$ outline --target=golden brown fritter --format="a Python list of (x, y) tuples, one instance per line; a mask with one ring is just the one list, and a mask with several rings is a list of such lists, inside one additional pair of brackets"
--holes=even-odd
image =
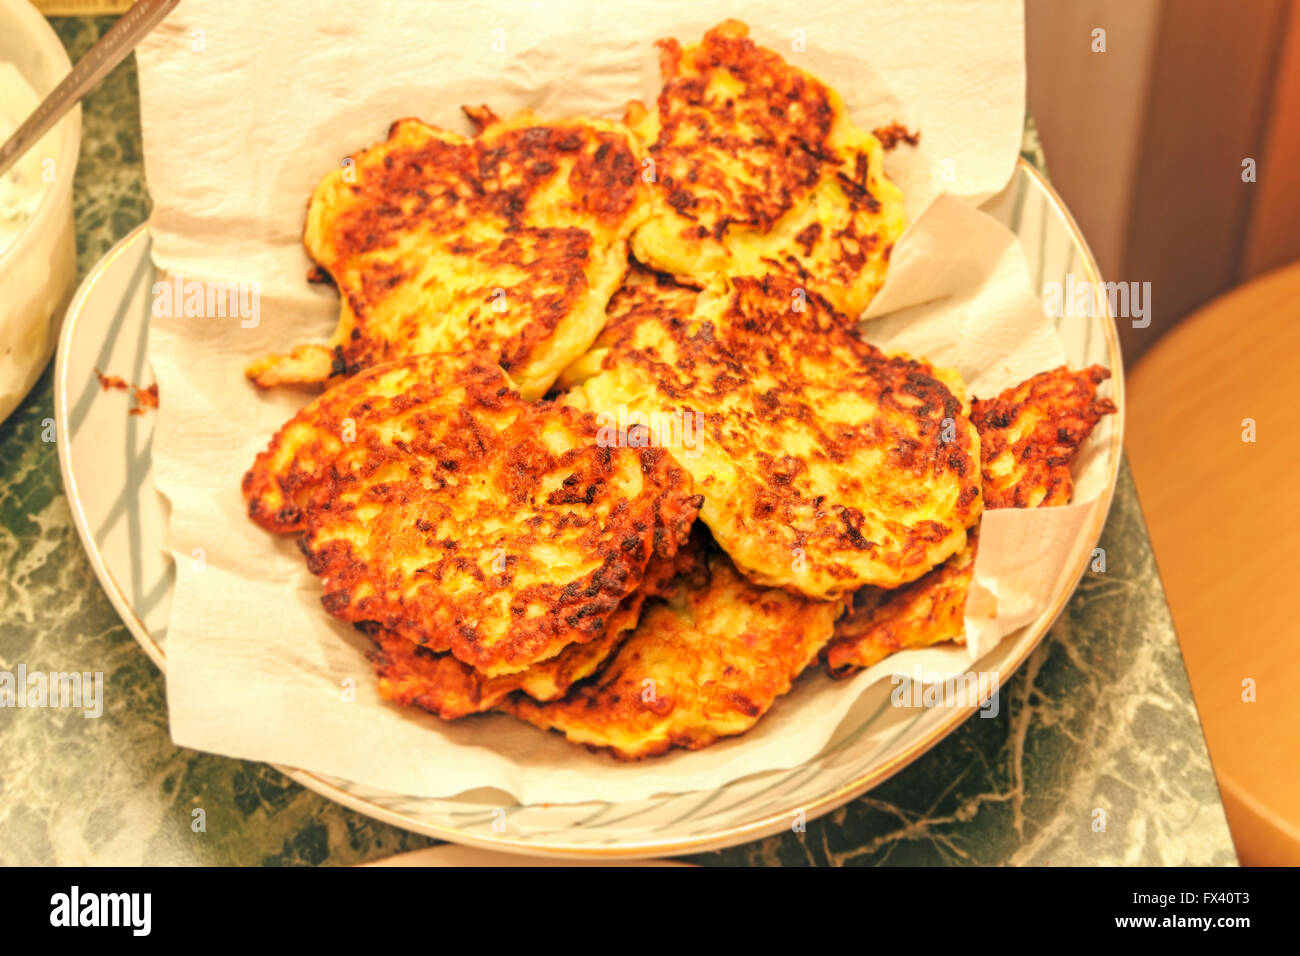
[(610, 121), (578, 119), (544, 122), (525, 112), (503, 122), (484, 109), (468, 111), (483, 131), (471, 140), (408, 118), (392, 124), (387, 141), (357, 153), (320, 183), (309, 203), (304, 240), (309, 255), (332, 278), (342, 297), (340, 322), (329, 344), (300, 346), (286, 356), (272, 356), (249, 365), (247, 376), (263, 387), (292, 382), (320, 382), (390, 360), (421, 353), (478, 349), (493, 352), (527, 399), (543, 396), (561, 370), (588, 347), (603, 325), (604, 307), (627, 270), (627, 238), (648, 213), (648, 188), (641, 178), (641, 149), (625, 126)]
[(924, 362), (887, 356), (861, 340), (846, 319), (813, 293), (795, 310), (797, 282), (771, 274), (761, 279), (739, 277), (699, 294), (642, 284), (620, 294), (596, 348), (565, 375), (580, 384), (561, 399), (598, 415), (598, 423), (650, 419), (651, 430), (693, 476), (704, 501), (701, 517), (743, 573), (760, 584), (786, 587), (815, 598), (831, 598), (867, 585), (893, 587), (912, 581), (965, 545), (966, 529), (981, 513), (975, 435), (958, 399)]
[(1097, 387), (1111, 375), (1108, 369), (1097, 365), (1075, 372), (1064, 366), (1035, 376), (987, 400), (974, 400), (971, 415), (980, 435), (984, 498), (986, 508), (1050, 506), (1068, 503), (1072, 494), (1070, 467), (1078, 448), (1103, 416), (1117, 411), (1111, 399), (1096, 399)]
[(592, 642), (605, 633), (606, 620), (639, 585), (652, 552), (670, 558), (688, 534), (699, 504), (688, 475), (660, 448), (601, 447), (590, 440), (595, 422), (572, 408), (524, 402), (489, 354), (420, 356), (376, 367), (327, 392), (281, 429), (244, 481), (251, 516), (275, 529), (302, 527), (300, 544), (312, 572), (323, 578), (323, 604), (331, 614), (350, 623), (372, 622), (438, 652), (448, 650), (489, 677), (516, 672), (559, 654), (567, 644)]
[[(563, 695), (573, 683), (591, 675), (606, 661), (627, 633), (627, 616), (622, 606), (611, 616), (604, 633), (589, 643), (568, 645), (555, 657), (514, 674), (486, 677), (451, 654), (435, 652), (391, 631), (381, 629), (372, 635), (375, 646), (370, 655), (378, 678), (380, 696), (399, 705), (419, 707), (448, 721), (492, 710), (511, 693), (523, 690), (543, 700), (551, 700)], [(639, 594), (626, 599), (636, 604), (638, 613), (643, 598)]]
[(432, 408), (439, 417), (451, 416), (458, 408), (489, 408), (499, 403), (506, 410), (514, 387), (490, 354), (466, 353), (459, 355), (431, 356), (386, 364), (331, 389), (313, 401), (280, 428), (243, 478), (242, 488), (252, 520), (269, 531), (284, 533), (303, 531), (308, 500), (330, 479), (333, 462), (342, 455), (344, 472), (356, 467), (370, 454), (369, 446), (357, 438), (364, 433), (372, 442), (379, 429), (390, 444), (419, 442), (423, 438), (424, 418)]
[(964, 638), (964, 610), (971, 581), (978, 536), (973, 531), (967, 547), (911, 584), (891, 591), (867, 588), (855, 595), (853, 610), (837, 622), (834, 639), (826, 649), (826, 666), (831, 676), (844, 677), (859, 669), (869, 667), (900, 650), (923, 647)]
[(653, 111), (633, 103), (626, 120), (647, 145), (656, 172), (652, 217), (633, 235), (632, 248), (636, 258), (689, 284), (705, 285), (716, 275), (786, 274), (825, 297), (838, 309), (856, 318), (882, 285), (892, 247), (905, 228), (905, 213), (900, 191), (883, 176), (883, 151), (875, 136), (854, 126), (839, 96), (813, 76), (786, 63), (778, 54), (753, 44), (744, 23), (731, 19), (707, 32), (700, 44), (682, 49), (675, 39), (660, 40), (660, 66), (664, 84)]
[[(1116, 411), (1110, 399), (1096, 399), (1097, 386), (1111, 374), (1099, 365), (1073, 372), (1063, 367), (1037, 375), (989, 400), (974, 400), (972, 416), (980, 433), (985, 507), (1042, 507), (1068, 504), (1072, 494), (1070, 468), (1078, 449), (1102, 415)], [(867, 588), (855, 595), (855, 609), (836, 624), (836, 635), (825, 654), (828, 673), (840, 677), (873, 665), (896, 651), (951, 641), (964, 642), (964, 611), (977, 549), (977, 535), (973, 533), (966, 548), (912, 584), (892, 591)]]
[(502, 708), (539, 727), (560, 731), (572, 742), (608, 750), (619, 759), (635, 759), (663, 753), (672, 747), (700, 749), (723, 737), (746, 732), (768, 711), (829, 640), (842, 603), (813, 601), (785, 590), (755, 585), (738, 572), (724, 554), (714, 552), (706, 557), (700, 573), (686, 576), (674, 598), (647, 608), (635, 632), (624, 642), (606, 668), (589, 683), (576, 686), (565, 699), (543, 704), (518, 694), (501, 703)]
[(624, 284), (612, 298), (607, 308), (607, 328), (597, 340), (597, 345), (564, 370), (557, 381), (557, 388), (567, 390), (580, 385), (589, 378), (599, 372), (608, 355), (608, 344), (617, 341), (616, 328), (630, 321), (653, 318), (664, 323), (670, 323), (690, 315), (696, 307), (700, 294), (699, 290), (678, 284), (669, 277), (633, 263)]
[(370, 656), (379, 679), (379, 695), (400, 705), (420, 707), (449, 720), (494, 709), (508, 695), (519, 690), (537, 700), (548, 701), (562, 697), (573, 684), (594, 674), (637, 625), (644, 602), (651, 597), (667, 597), (675, 593), (674, 581), (678, 572), (693, 567), (693, 552), (684, 549), (671, 559), (653, 556), (640, 588), (626, 599), (606, 621), (604, 635), (588, 643), (569, 645), (556, 656), (514, 674), (487, 678), (449, 653), (439, 654), (385, 629), (371, 629), (375, 647)]

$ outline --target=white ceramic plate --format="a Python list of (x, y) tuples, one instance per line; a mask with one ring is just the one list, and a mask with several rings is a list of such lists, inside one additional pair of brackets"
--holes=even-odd
[[(889, 706), (889, 684), (880, 683), (865, 694), (823, 752), (802, 766), (741, 779), (712, 791), (683, 793), (624, 803), (513, 805), (495, 790), (436, 800), (394, 793), (292, 768), (278, 768), (306, 787), (376, 819), (445, 840), (508, 852), (572, 857), (655, 856), (718, 849), (785, 830), (800, 810), (810, 820), (851, 800), (906, 766), (974, 713), (974, 708), (901, 709)], [(55, 405), (60, 462), (76, 525), (101, 583), (129, 628), (160, 669), (166, 670), (166, 633), (173, 579), (170, 559), (162, 550), (167, 507), (151, 480), (152, 414), (130, 415), (131, 393), (102, 389), (95, 370), (144, 387), (153, 382), (145, 354), (154, 270), (148, 233), (142, 226), (116, 245), (87, 276), (69, 309), (57, 357)], [(1033, 168), (1022, 160), (1008, 189), (984, 207), (1020, 237), (1038, 290), (1048, 281), (1100, 282), (1092, 255), (1060, 198)], [(1065, 606), (1104, 525), (1121, 457), (1123, 406), (1122, 364), (1114, 322), (1107, 317), (1059, 323), (1071, 367), (1102, 363), (1115, 373), (1107, 388), (1121, 410), (1098, 434), (1105, 444), (1109, 480), (1071, 586), (1059, 593), (1039, 620), (1003, 640), (979, 665), (1006, 678), (1024, 661)]]

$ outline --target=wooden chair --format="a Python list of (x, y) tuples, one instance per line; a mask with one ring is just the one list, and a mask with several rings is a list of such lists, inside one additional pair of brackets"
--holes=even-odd
[(1300, 262), (1254, 280), (1208, 303), (1158, 341), (1127, 378), (1126, 449), (1148, 525), (1239, 857), (1245, 865), (1300, 865)]

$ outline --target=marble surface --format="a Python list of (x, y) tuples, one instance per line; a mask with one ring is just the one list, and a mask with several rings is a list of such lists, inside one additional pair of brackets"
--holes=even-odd
[[(926, 755), (869, 794), (807, 825), (807, 830), (690, 858), (704, 864), (1233, 864), (1236, 859), (1131, 477), (1125, 467), (1103, 538), (1108, 571), (1088, 575), (1047, 639), (1005, 686), (998, 718), (970, 720)], [(0, 431), (0, 669), (103, 671), (107, 704), (99, 720), (60, 709), (0, 710), (0, 864), (351, 864), (435, 842), (370, 820), (305, 790), (268, 767), (175, 748), (168, 738), (163, 678), (121, 624), (90, 569), (71, 521), (53, 444), (41, 441), (42, 422), (53, 414), (50, 372)], [(141, 163), (134, 63), (128, 59), (85, 103), (82, 154), (75, 187), (80, 274), (149, 213)], [(52, 21), (75, 59), (112, 20), (71, 18)], [(191, 830), (192, 809), (206, 813), (206, 833)]]

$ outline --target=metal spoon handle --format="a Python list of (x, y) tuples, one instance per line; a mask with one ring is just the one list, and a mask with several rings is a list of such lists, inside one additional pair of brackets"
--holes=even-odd
[(0, 175), (2, 175), (70, 109), (77, 103), (135, 48), (137, 44), (178, 4), (180, 0), (138, 0), (92, 47), (75, 65), (69, 73), (29, 117), (0, 148)]

